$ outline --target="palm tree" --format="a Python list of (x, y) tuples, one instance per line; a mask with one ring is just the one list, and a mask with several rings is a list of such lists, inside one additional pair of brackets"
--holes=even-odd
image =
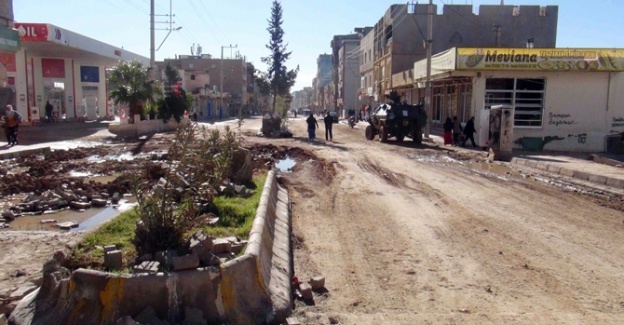
[(150, 80), (148, 71), (139, 61), (132, 61), (130, 62), (122, 62), (111, 70), (107, 80), (111, 88), (110, 97), (117, 106), (120, 103), (125, 103), (130, 107), (129, 118), (130, 123), (134, 123), (134, 118), (135, 114), (144, 115), (144, 106), (148, 103), (153, 104), (155, 101), (154, 97), (162, 92), (156, 81)]

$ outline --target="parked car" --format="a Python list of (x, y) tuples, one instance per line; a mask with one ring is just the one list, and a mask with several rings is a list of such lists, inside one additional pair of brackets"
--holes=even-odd
[(330, 115), (333, 119), (333, 123), (339, 123), (339, 118), (337, 112), (331, 112), (329, 113)]

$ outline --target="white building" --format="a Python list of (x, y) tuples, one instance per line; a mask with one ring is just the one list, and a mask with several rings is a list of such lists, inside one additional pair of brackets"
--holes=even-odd
[[(432, 63), (432, 106), (431, 119), (436, 123), (443, 123), (446, 117), (458, 116), (463, 123), (474, 115), (477, 131), (480, 127), (479, 116), (493, 105), (506, 104), (515, 106), (514, 123), (514, 143), (516, 148), (539, 150), (595, 152), (607, 151), (622, 145), (618, 137), (624, 130), (624, 49), (510, 48), (453, 48), (434, 56)], [(424, 96), (426, 76), (426, 60), (415, 62), (413, 84), (418, 86), (412, 90), (409, 97), (420, 98)]]
[(24, 23), (15, 22), (15, 27), (20, 35), (21, 49), (7, 58), (8, 62), (8, 84), (14, 89), (16, 110), (31, 122), (45, 117), (45, 105), (48, 100), (53, 104), (55, 115), (69, 119), (84, 117), (93, 118), (100, 116), (112, 116), (112, 110), (107, 100), (106, 69), (114, 66), (121, 61), (136, 60), (149, 67), (149, 59), (62, 28), (50, 24)]

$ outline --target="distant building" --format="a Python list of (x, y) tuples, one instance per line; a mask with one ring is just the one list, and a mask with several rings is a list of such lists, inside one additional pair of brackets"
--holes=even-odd
[[(173, 59), (167, 59), (156, 63), (162, 80), (164, 76), (164, 68), (169, 64), (177, 69), (182, 79), (182, 87), (196, 96), (196, 106), (199, 119), (218, 119), (236, 116), (246, 108), (250, 97), (247, 93), (249, 87), (247, 70), (248, 66), (243, 57), (223, 59), (215, 59), (210, 55), (204, 54), (200, 56), (180, 55)], [(224, 89), (220, 89), (222, 83)]]
[(346, 35), (335, 35), (331, 42), (332, 52), (332, 80), (334, 85), (333, 89), (334, 98), (333, 105), (336, 111), (339, 115), (344, 117), (348, 109), (358, 107), (360, 102), (358, 91), (360, 87), (359, 60), (359, 51), (360, 39), (371, 27), (364, 28), (355, 28), (355, 33)]

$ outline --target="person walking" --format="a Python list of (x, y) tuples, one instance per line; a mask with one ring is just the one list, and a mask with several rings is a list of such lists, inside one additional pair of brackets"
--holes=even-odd
[(14, 111), (12, 105), (7, 105), (5, 109), (5, 114), (4, 116), (5, 124), (2, 126), (6, 128), (7, 141), (9, 146), (13, 146), (19, 143), (17, 136), (18, 132), (18, 127), (22, 120), (21, 116), (18, 112)]
[(325, 135), (326, 141), (332, 141), (333, 137), (332, 131), (333, 123), (333, 117), (331, 116), (329, 111), (325, 113), (327, 114), (326, 115), (323, 120), (324, 121), (325, 129)]
[(457, 117), (458, 116), (454, 116), (453, 119), (453, 127), (452, 131), (453, 139), (453, 145), (455, 146), (459, 146), (459, 142), (460, 136), (463, 130), (460, 122)]
[(462, 143), (462, 147), (465, 147), (465, 145), (468, 139), (470, 139), (473, 146), (473, 147), (477, 147), (475, 143), (474, 137), (474, 133), (476, 133), (476, 130), (474, 124), (474, 117), (471, 117), (466, 124), (466, 125), (463, 131), (465, 136)]
[(444, 132), (444, 145), (452, 144), (452, 137), (453, 123), (450, 117), (447, 117), (443, 126)]
[(319, 127), (316, 118), (315, 118), (313, 113), (310, 113), (308, 119), (307, 117), (306, 122), (308, 126), (308, 139), (310, 142), (314, 141), (315, 137), (315, 129)]
[(53, 115), (53, 106), (49, 101), (46, 101), (45, 109), (47, 122), (55, 122)]

